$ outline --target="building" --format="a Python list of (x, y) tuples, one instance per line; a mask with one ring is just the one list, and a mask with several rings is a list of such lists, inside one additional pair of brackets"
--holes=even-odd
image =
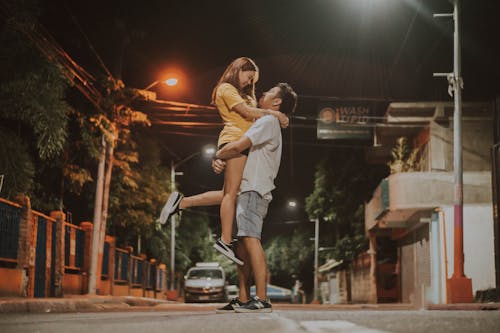
[[(372, 199), (365, 205), (365, 226), (370, 239), (371, 249), (375, 256), (378, 271), (381, 263), (390, 268), (386, 276), (391, 276), (398, 288), (397, 301), (419, 305), (447, 302), (446, 280), (453, 273), (454, 187), (453, 162), (453, 103), (439, 102), (419, 102), (415, 103), (390, 103), (386, 113), (386, 122), (376, 126), (374, 133), (374, 147), (367, 151), (367, 160), (372, 163), (386, 163), (391, 160), (391, 151), (399, 138), (405, 137), (415, 160), (401, 160), (391, 164), (395, 170), (406, 163), (409, 172), (395, 172), (381, 182), (374, 192)], [(463, 210), (464, 236), (464, 263), (465, 275), (472, 280), (473, 293), (495, 287), (495, 260), (491, 149), (493, 145), (493, 119), (494, 103), (463, 103), (463, 180), (464, 206)], [(377, 281), (377, 286), (381, 286), (381, 281)]]

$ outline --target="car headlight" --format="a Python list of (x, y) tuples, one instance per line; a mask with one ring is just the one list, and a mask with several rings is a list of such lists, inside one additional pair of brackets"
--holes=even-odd
[(223, 292), (224, 290), (224, 288), (222, 287), (212, 287), (210, 291), (213, 292)]
[(185, 287), (185, 291), (187, 292), (194, 293), (217, 293), (222, 292), (224, 291), (224, 287), (207, 287), (201, 288), (189, 287)]

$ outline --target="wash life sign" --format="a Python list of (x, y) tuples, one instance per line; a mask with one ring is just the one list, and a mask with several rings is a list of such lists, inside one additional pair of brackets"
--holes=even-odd
[(370, 103), (362, 102), (340, 101), (329, 101), (320, 103), (317, 120), (317, 139), (333, 139), (331, 140), (342, 139), (371, 140), (373, 137), (373, 128), (371, 122), (373, 111), (373, 105)]

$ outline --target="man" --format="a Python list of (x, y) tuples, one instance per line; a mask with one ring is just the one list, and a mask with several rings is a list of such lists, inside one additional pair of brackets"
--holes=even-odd
[[(263, 220), (266, 215), (269, 203), (272, 198), (271, 191), (275, 188), (274, 183), (280, 164), (282, 148), (281, 128), (278, 119), (272, 116), (264, 116), (254, 123), (241, 139), (226, 145), (216, 153), (216, 159), (212, 165), (215, 172), (219, 173), (223, 171), (225, 164), (224, 160), (237, 156), (246, 149), (250, 150), (243, 174), (240, 190), (237, 202), (236, 216), (238, 241), (236, 249), (237, 255), (244, 262), (244, 266), (237, 266), (239, 288), (239, 298), (232, 300), (224, 307), (217, 309), (217, 313), (232, 312), (272, 312), (272, 307), (267, 298), (267, 267), (264, 251), (261, 244), (261, 235)], [(288, 115), (294, 112), (297, 100), (297, 95), (287, 83), (280, 83), (262, 95), (259, 101), (260, 107), (280, 111)], [(251, 270), (253, 274), (256, 288), (256, 296), (251, 298), (249, 284)]]

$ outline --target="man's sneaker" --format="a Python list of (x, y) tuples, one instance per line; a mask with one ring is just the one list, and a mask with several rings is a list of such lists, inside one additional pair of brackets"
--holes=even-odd
[(237, 264), (239, 265), (243, 265), (243, 261), (239, 258), (238, 258), (234, 252), (232, 244), (227, 244), (225, 243), (219, 238), (215, 243), (213, 246), (215, 249)]
[(170, 217), (171, 216), (179, 212), (179, 206), (183, 196), (181, 193), (177, 192), (172, 192), (169, 197), (161, 212), (160, 218), (159, 220), (161, 224), (165, 224)]
[(235, 312), (240, 313), (268, 313), (272, 312), (272, 305), (268, 302), (260, 299), (256, 296), (255, 296), (250, 299), (250, 301), (236, 308), (235, 307)]
[(235, 311), (235, 307), (236, 308), (246, 303), (241, 302), (238, 298), (233, 298), (228, 304), (223, 307), (216, 309), (216, 313), (230, 313)]

